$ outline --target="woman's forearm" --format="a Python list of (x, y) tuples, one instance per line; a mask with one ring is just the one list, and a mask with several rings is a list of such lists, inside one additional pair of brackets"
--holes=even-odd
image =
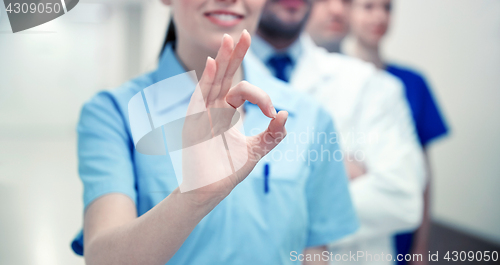
[[(216, 198), (204, 204), (193, 204), (189, 193), (181, 193), (177, 189), (165, 199), (145, 214), (121, 225), (93, 231), (92, 221), (87, 222), (91, 227), (85, 227), (85, 263), (91, 265), (96, 264), (165, 264), (176, 252), (187, 238), (194, 228), (224, 197)], [(101, 223), (107, 221), (101, 219), (96, 227), (107, 227)], [(94, 208), (95, 214), (100, 214), (98, 209)], [(105, 203), (109, 206), (109, 202)]]

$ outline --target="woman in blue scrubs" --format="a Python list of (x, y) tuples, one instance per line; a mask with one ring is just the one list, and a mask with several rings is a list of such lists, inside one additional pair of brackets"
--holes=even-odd
[[(342, 159), (337, 159), (339, 148), (330, 116), (313, 101), (301, 94), (295, 94), (283, 83), (268, 75), (253, 58), (245, 55), (250, 43), (250, 33), (255, 30), (265, 0), (163, 0), (173, 10), (173, 20), (157, 70), (133, 80), (116, 89), (99, 93), (83, 106), (78, 127), (79, 174), (84, 186), (84, 228), (72, 243), (73, 251), (85, 257), (86, 264), (298, 264), (309, 255), (316, 254), (313, 261), (307, 260), (306, 264), (320, 264), (327, 261), (318, 259), (325, 245), (355, 231), (359, 225), (349, 195)], [(170, 155), (152, 156), (139, 153), (135, 147), (129, 117), (129, 101), (138, 93), (158, 82), (192, 70), (196, 71), (207, 106), (242, 109), (248, 154), (248, 162), (234, 174), (210, 185), (187, 192), (180, 192)], [(169, 90), (168, 99), (159, 103), (164, 113), (182, 117), (195, 102), (192, 88)], [(195, 172), (199, 168), (189, 165)], [(240, 39), (234, 46), (233, 39)]]
[[(390, 24), (391, 10), (392, 0), (356, 0), (352, 2), (351, 21), (351, 28), (355, 41), (355, 47), (352, 55), (356, 56), (366, 61), (374, 63), (378, 68), (383, 69), (397, 77), (403, 82), (405, 89), (407, 101), (411, 110), (416, 129), (422, 148), (426, 151), (432, 141), (448, 133), (448, 129), (438, 106), (424, 77), (419, 73), (409, 68), (393, 64), (388, 63), (384, 61), (380, 53), (380, 42), (386, 34)], [(429, 179), (424, 198), (424, 219), (420, 228), (414, 233), (408, 233), (400, 234), (395, 237), (395, 242), (397, 253), (405, 255), (410, 253), (419, 254), (423, 254), (424, 261), (420, 263), (426, 263), (428, 239), (428, 235), (430, 226), (429, 209)], [(404, 260), (398, 264), (407, 264)]]

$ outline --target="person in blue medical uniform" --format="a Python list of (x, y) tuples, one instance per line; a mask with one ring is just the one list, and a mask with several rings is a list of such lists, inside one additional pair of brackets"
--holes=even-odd
[[(404, 85), (406, 97), (410, 107), (420, 143), (423, 148), (424, 152), (427, 151), (432, 141), (447, 134), (448, 128), (435, 99), (424, 77), (419, 73), (409, 68), (395, 64), (387, 63), (382, 57), (380, 53), (380, 42), (386, 34), (390, 25), (392, 0), (354, 0), (352, 3), (350, 22), (351, 30), (355, 40), (355, 44), (351, 54), (364, 60), (374, 63), (378, 68), (383, 69), (400, 79)], [(430, 176), (429, 163), (427, 163), (428, 167), (428, 182), (424, 197), (424, 219), (421, 226), (415, 233), (411, 232), (397, 235), (395, 241), (397, 252), (404, 255), (410, 253), (421, 254), (425, 257), (428, 253), (428, 237), (430, 225), (429, 210), (429, 190)], [(427, 263), (425, 258), (422, 263)], [(400, 264), (406, 264), (403, 260)]]
[[(116, 89), (99, 93), (83, 106), (78, 126), (78, 146), (79, 174), (84, 186), (84, 227), (72, 243), (73, 250), (84, 257), (87, 264), (302, 264), (326, 264), (325, 259), (318, 259), (327, 244), (354, 232), (359, 226), (348, 189), (348, 180), (341, 160), (334, 157), (340, 147), (330, 136), (336, 135), (330, 115), (305, 95), (291, 92), (287, 85), (262, 71), (255, 59), (245, 55), (250, 45), (250, 33), (254, 31), (266, 0), (163, 0), (172, 10), (172, 19), (157, 70), (133, 80)], [(128, 104), (132, 97), (155, 83), (195, 69), (207, 105), (242, 110), (245, 133), (240, 132), (248, 149), (248, 162), (235, 173), (215, 183), (187, 192), (180, 192), (170, 154), (154, 156), (139, 153), (135, 147), (129, 119)], [(182, 118), (193, 101), (193, 90), (186, 87), (169, 91), (168, 100), (159, 103), (164, 113)], [(194, 172), (200, 169), (194, 165), (182, 165)]]

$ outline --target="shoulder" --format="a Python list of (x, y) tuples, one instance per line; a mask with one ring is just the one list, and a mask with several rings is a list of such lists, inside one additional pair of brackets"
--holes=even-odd
[[(297, 121), (297, 124), (301, 124), (301, 127), (307, 128), (309, 127), (314, 128), (318, 131), (330, 132), (335, 130), (335, 126), (332, 115), (328, 112), (322, 104), (321, 104), (312, 96), (303, 92), (295, 90), (288, 84), (273, 78), (271, 90), (269, 94), (278, 109), (280, 105), (287, 106), (283, 110), (289, 110), (290, 116)], [(287, 102), (283, 105), (283, 100)]]
[(400, 78), (404, 81), (408, 80), (409, 81), (425, 82), (425, 79), (423, 74), (419, 71), (415, 69), (400, 65), (391, 63), (392, 64), (388, 64), (386, 69), (389, 73), (394, 75), (399, 78)]
[(108, 130), (112, 128), (119, 131), (128, 130), (129, 126), (128, 109), (128, 103), (132, 97), (143, 89), (154, 83), (151, 74), (147, 74), (129, 81), (118, 87), (113, 89), (101, 91), (84, 103), (81, 109), (78, 127), (78, 131), (82, 131), (85, 127), (88, 130)]
[(276, 78), (272, 74), (265, 69), (267, 69), (257, 57), (250, 53), (245, 57), (244, 63), (246, 80), (252, 84), (264, 90), (271, 98), (277, 108), (282, 107), (283, 109), (293, 111), (299, 109), (310, 108), (315, 105), (315, 101), (312, 96), (302, 92), (293, 89), (290, 84)]
[(360, 77), (364, 76), (366, 77), (374, 73), (376, 69), (373, 64), (364, 61), (354, 57), (348, 55), (337, 53), (330, 53), (325, 49), (321, 47), (315, 46), (310, 47), (311, 51), (315, 60), (322, 68), (327, 70), (329, 74), (338, 75), (343, 75)]
[(340, 71), (360, 71), (360, 73), (364, 73), (373, 72), (376, 68), (371, 64), (354, 57), (343, 54), (337, 53), (332, 53), (328, 51), (324, 48), (316, 45), (309, 35), (303, 34), (300, 38), (300, 42), (303, 49), (304, 54), (306, 58), (304, 59), (313, 60), (317, 64), (327, 67), (331, 72)]
[(404, 84), (401, 80), (382, 70), (376, 70), (366, 81), (360, 92), (363, 99), (363, 104), (372, 106), (375, 108), (386, 109), (397, 108), (394, 106), (406, 105), (406, 93)]
[(388, 94), (400, 94), (403, 90), (403, 85), (400, 79), (391, 74), (377, 68), (372, 64), (345, 54), (331, 53), (322, 48), (316, 47), (314, 52), (317, 64), (320, 65), (320, 71), (322, 71), (324, 76), (329, 76), (325, 78), (327, 86), (335, 85), (341, 87), (343, 94), (347, 93), (361, 97), (365, 97), (369, 94), (377, 93), (378, 97)]
[(372, 73), (376, 71), (376, 69), (373, 64), (363, 61), (362, 60), (348, 55), (337, 53), (329, 53), (327, 59), (328, 57), (330, 61), (343, 66), (343, 68), (347, 71), (361, 71), (367, 73)]
[(261, 88), (269, 94), (274, 103), (278, 105), (284, 106), (285, 109), (289, 109), (294, 112), (298, 112), (310, 115), (314, 113), (314, 114), (318, 114), (322, 110), (314, 97), (304, 92), (293, 89), (289, 84), (282, 81), (271, 76), (268, 76), (266, 81), (266, 85)]
[(279, 110), (287, 110), (290, 114), (292, 116), (300, 120), (306, 124), (306, 122), (314, 122), (318, 119), (325, 120), (325, 117), (330, 117), (327, 113), (314, 98), (310, 95), (295, 89), (289, 84), (278, 79), (273, 76), (268, 72), (264, 70), (265, 68), (260, 61), (250, 54), (247, 54), (244, 65), (248, 68), (245, 71), (247, 81), (265, 91), (270, 97), (275, 107)]
[(100, 91), (90, 99), (83, 104), (83, 109), (88, 108), (100, 108), (104, 110), (107, 109), (115, 109), (120, 110), (127, 106), (128, 102), (132, 97), (143, 89), (153, 84), (154, 83), (151, 74), (147, 74), (131, 80), (114, 89)]
[(397, 78), (402, 82), (408, 99), (409, 99), (412, 105), (415, 101), (429, 100), (431, 97), (431, 89), (428, 84), (425, 78), (419, 71), (406, 67), (401, 66), (394, 64), (389, 64), (386, 69), (388, 73), (389, 73)]
[(330, 60), (335, 62), (338, 66), (339, 70), (336, 70), (337, 75), (333, 77), (342, 80), (344, 85), (351, 87), (352, 93), (357, 93), (359, 97), (366, 98), (370, 101), (375, 101), (378, 99), (383, 101), (392, 100), (400, 100), (404, 94), (404, 84), (400, 79), (386, 71), (378, 69), (372, 64), (350, 56), (336, 53), (330, 53)]

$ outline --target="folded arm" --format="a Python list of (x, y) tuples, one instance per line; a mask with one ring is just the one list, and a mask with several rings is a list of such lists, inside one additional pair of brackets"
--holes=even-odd
[(380, 72), (370, 80), (363, 92), (364, 99), (361, 103), (356, 133), (362, 133), (365, 137), (365, 142), (359, 145), (364, 155), (365, 174), (353, 180), (351, 184), (351, 189), (353, 200), (361, 222), (361, 227), (355, 237), (363, 237), (381, 234), (390, 234), (415, 229), (420, 224), (422, 216), (423, 193), (425, 184), (425, 170), (422, 151), (418, 143), (414, 126), (401, 84), (386, 74)]

